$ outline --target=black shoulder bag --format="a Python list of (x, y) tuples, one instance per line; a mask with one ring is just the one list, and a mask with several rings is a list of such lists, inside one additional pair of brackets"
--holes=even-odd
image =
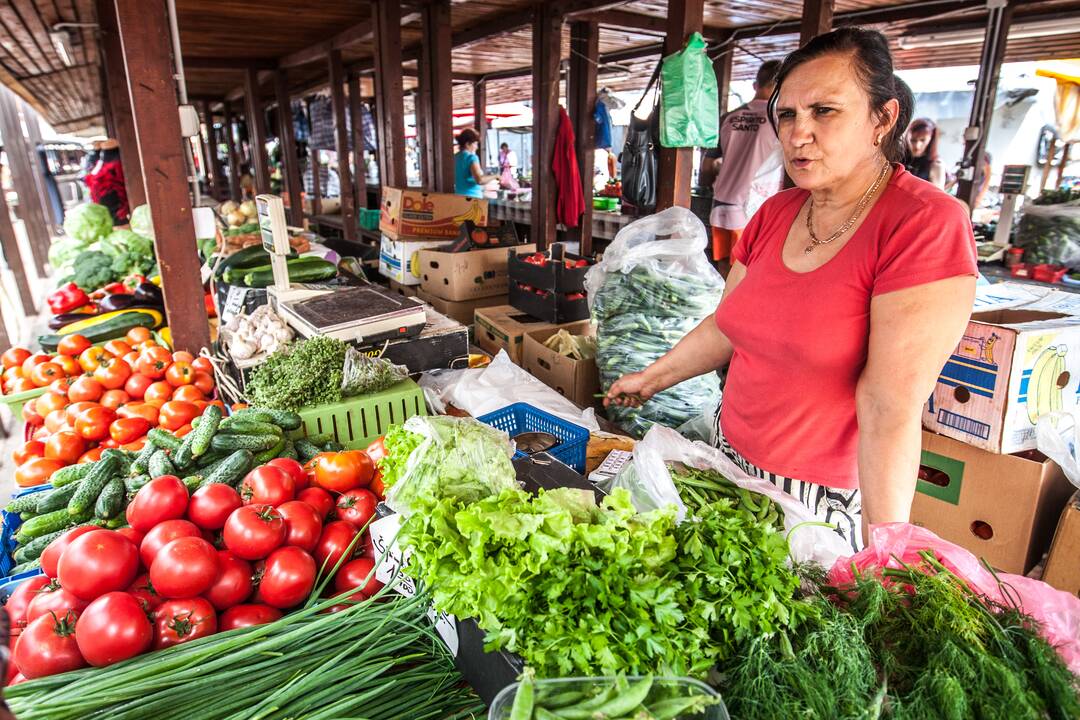
[[(659, 114), (660, 94), (658, 82), (661, 66), (659, 62), (641, 98), (633, 108), (620, 157), (622, 184), (622, 198), (628, 203), (642, 210), (650, 212), (655, 209), (659, 138)], [(654, 104), (649, 116), (644, 119), (637, 117), (636, 112), (653, 85), (657, 85)]]

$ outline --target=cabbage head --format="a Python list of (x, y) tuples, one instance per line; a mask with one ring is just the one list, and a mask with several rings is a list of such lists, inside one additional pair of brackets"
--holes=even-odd
[(130, 227), (132, 231), (152, 240), (154, 239), (154, 231), (149, 207), (146, 203), (137, 207), (132, 211), (130, 219)]
[(78, 240), (87, 245), (96, 241), (108, 235), (114, 225), (109, 210), (103, 205), (92, 203), (86, 203), (67, 212), (63, 224), (64, 231), (69, 236)]

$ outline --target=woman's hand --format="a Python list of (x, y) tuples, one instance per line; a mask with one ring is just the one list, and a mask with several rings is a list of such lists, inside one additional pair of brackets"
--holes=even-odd
[(604, 406), (614, 405), (626, 407), (639, 407), (661, 390), (656, 383), (648, 375), (648, 370), (624, 375), (612, 385), (604, 399)]

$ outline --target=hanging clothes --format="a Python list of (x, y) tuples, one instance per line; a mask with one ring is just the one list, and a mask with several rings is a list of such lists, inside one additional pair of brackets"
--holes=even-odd
[(571, 122), (565, 108), (560, 107), (560, 118), (555, 140), (554, 155), (552, 161), (552, 171), (555, 177), (557, 192), (557, 200), (556, 213), (558, 221), (568, 228), (577, 227), (584, 208), (582, 181), (578, 166), (575, 147), (575, 137)]
[(129, 221), (129, 207), (123, 171), (120, 160), (119, 151), (115, 146), (102, 150), (96, 164), (83, 179), (88, 189), (92, 202), (103, 205), (108, 208), (114, 223), (118, 225), (125, 224)]
[(603, 99), (598, 97), (596, 101), (594, 111), (595, 133), (595, 148), (600, 149), (609, 149), (612, 145), (612, 124), (607, 103)]

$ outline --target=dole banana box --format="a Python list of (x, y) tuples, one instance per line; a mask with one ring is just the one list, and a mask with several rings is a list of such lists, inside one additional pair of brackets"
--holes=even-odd
[(386, 236), (394, 240), (402, 239), (415, 240), (442, 239), (448, 241), (458, 237), (460, 225), (468, 219), (479, 225), (486, 225), (488, 221), (488, 201), (483, 199), (443, 193), (427, 192), (417, 189), (406, 189), (383, 186), (382, 192), (379, 229)]

